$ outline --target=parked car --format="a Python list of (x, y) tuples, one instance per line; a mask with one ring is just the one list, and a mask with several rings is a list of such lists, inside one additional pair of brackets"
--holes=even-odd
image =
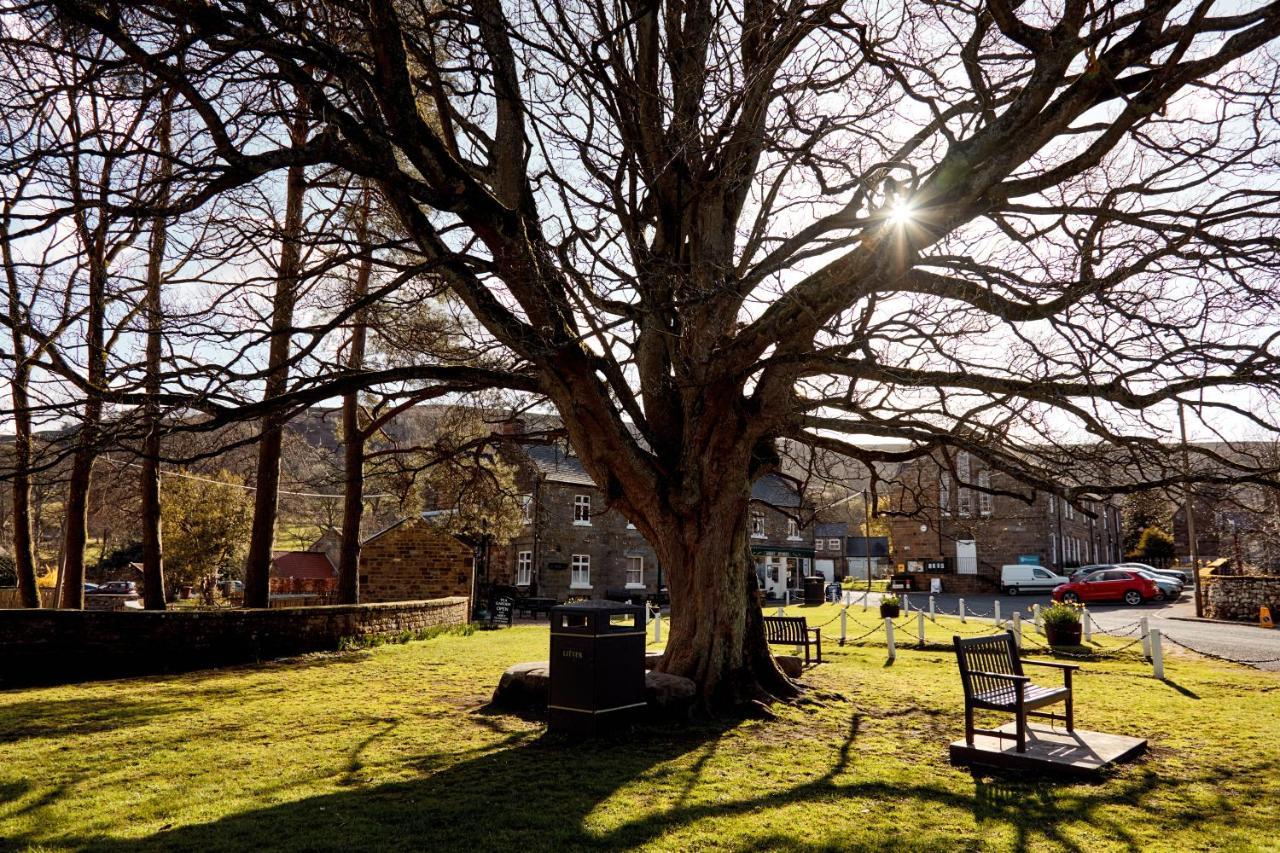
[(138, 583), (131, 581), (110, 581), (99, 586), (94, 590), (92, 594), (103, 595), (138, 595)]
[(1085, 602), (1119, 600), (1133, 606), (1156, 598), (1159, 593), (1156, 583), (1133, 570), (1114, 568), (1090, 573), (1083, 580), (1066, 583), (1054, 589), (1052, 595), (1054, 600), (1072, 602)]
[(1181, 570), (1171, 569), (1158, 569), (1147, 564), (1132, 562), (1117, 564), (1119, 568), (1134, 568), (1148, 571), (1154, 574), (1171, 577), (1177, 579), (1184, 587), (1190, 584), (1191, 580), (1190, 574)]
[(1117, 564), (1092, 564), (1080, 567), (1074, 570), (1070, 574), (1070, 578), (1071, 582), (1081, 582), (1088, 576), (1096, 572), (1106, 570), (1120, 568)]
[(1139, 574), (1155, 582), (1159, 593), (1156, 597), (1156, 601), (1177, 600), (1183, 591), (1183, 584), (1175, 578), (1145, 570), (1129, 567), (1125, 570), (1135, 571)]
[(1015, 596), (1022, 592), (1049, 592), (1059, 585), (1067, 583), (1068, 579), (1038, 565), (1020, 564), (1002, 565), (1000, 589), (1006, 594)]
[(83, 584), (84, 592), (86, 595), (95, 593), (99, 589), (99, 585), (97, 584), (87, 582)]

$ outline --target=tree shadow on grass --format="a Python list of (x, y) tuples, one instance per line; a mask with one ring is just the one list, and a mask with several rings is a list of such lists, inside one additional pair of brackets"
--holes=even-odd
[(109, 698), (82, 698), (78, 699), (38, 699), (0, 705), (0, 745), (13, 743), (32, 738), (54, 739), (69, 736), (91, 734), (144, 725), (159, 717), (188, 710), (188, 703), (177, 701), (147, 700), (138, 701)]
[[(1026, 777), (1004, 776), (967, 788), (948, 778), (912, 781), (853, 778), (860, 715), (854, 713), (835, 758), (822, 775), (790, 786), (776, 784), (779, 777), (739, 786), (732, 797), (692, 796), (727, 729), (708, 725), (679, 731), (643, 729), (626, 739), (575, 741), (535, 732), (513, 733), (497, 746), (436, 761), (425, 757), (414, 765), (425, 775), (407, 782), (358, 787), (231, 815), (207, 824), (180, 827), (137, 840), (58, 839), (71, 846), (110, 853), (126, 850), (472, 850), (476, 849), (567, 850), (626, 849), (652, 843), (681, 845), (674, 834), (703, 832), (737, 818), (751, 821), (755, 837), (721, 838), (721, 844), (755, 848), (811, 850), (925, 845), (928, 825), (883, 821), (882, 835), (869, 839), (866, 821), (856, 815), (855, 803), (882, 802), (922, 817), (943, 809), (972, 814), (978, 825), (977, 838), (1011, 835), (1018, 850), (1038, 843), (1065, 850), (1079, 850), (1072, 827), (1085, 825), (1134, 850), (1142, 843), (1111, 807), (1118, 803), (1140, 807), (1151, 794), (1211, 780), (1215, 770), (1191, 779), (1166, 779), (1149, 767), (1094, 785), (1052, 785)], [(823, 802), (826, 822), (843, 821), (847, 838), (833, 826), (821, 826), (819, 832), (788, 832), (786, 820), (795, 820), (795, 809), (761, 821), (760, 812)], [(624, 800), (609, 801), (629, 786), (621, 822), (616, 819)], [(1223, 801), (1223, 815), (1244, 806)], [(969, 846), (976, 839), (948, 838), (958, 846)], [(655, 798), (646, 803), (643, 792), (649, 785)], [(674, 768), (660, 766), (683, 758)]]

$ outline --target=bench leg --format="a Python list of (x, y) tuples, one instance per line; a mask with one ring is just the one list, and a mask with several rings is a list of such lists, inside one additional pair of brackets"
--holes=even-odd
[(1065, 685), (1067, 689), (1067, 694), (1065, 704), (1066, 727), (1068, 732), (1074, 732), (1074, 726), (1073, 694), (1072, 685), (1072, 672), (1069, 670), (1064, 670), (1065, 680)]
[(973, 747), (974, 743), (974, 712), (972, 706), (966, 703), (965, 708), (965, 731), (966, 743), (969, 747)]
[(1016, 718), (1016, 730), (1017, 752), (1022, 753), (1026, 752), (1026, 742), (1027, 722), (1025, 710), (1020, 706), (1017, 711)]

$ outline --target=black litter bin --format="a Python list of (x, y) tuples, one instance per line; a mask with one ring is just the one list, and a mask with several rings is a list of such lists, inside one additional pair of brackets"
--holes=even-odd
[(823, 604), (825, 599), (825, 588), (826, 582), (824, 577), (819, 575), (804, 577), (803, 582), (804, 599), (805, 605), (814, 606)]
[(551, 730), (579, 734), (594, 734), (626, 727), (645, 705), (645, 608), (625, 603), (594, 600), (553, 607), (551, 611), (548, 723)]

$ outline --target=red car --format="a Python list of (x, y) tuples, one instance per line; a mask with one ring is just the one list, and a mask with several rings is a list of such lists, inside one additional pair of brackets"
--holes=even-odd
[(1145, 601), (1157, 598), (1159, 590), (1155, 583), (1134, 571), (1119, 569), (1095, 572), (1081, 581), (1063, 584), (1053, 589), (1052, 598), (1057, 601), (1078, 602), (1121, 600), (1130, 605), (1137, 605)]

